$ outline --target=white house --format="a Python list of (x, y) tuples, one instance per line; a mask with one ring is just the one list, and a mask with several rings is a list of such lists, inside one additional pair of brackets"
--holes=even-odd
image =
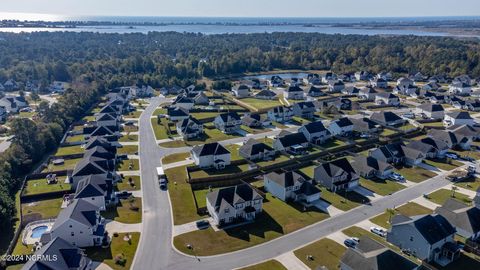
[(192, 157), (196, 165), (202, 168), (208, 168), (212, 167), (216, 169), (222, 169), (229, 165), (231, 161), (231, 153), (224, 147), (220, 143), (214, 142), (216, 143), (210, 143), (198, 146), (194, 146), (191, 151)]
[(240, 184), (240, 185), (218, 189), (208, 193), (206, 197), (206, 203), (207, 209), (215, 224), (221, 226), (236, 222), (254, 220), (257, 214), (262, 212), (263, 198), (259, 195), (257, 191), (247, 184)]
[(344, 85), (343, 81), (338, 80), (340, 81), (330, 81), (328, 85), (328, 90), (331, 92), (341, 92), (345, 87), (345, 83)]
[(24, 108), (28, 106), (28, 103), (23, 96), (17, 96), (7, 95), (0, 99), (0, 106), (3, 106), (7, 112), (8, 113), (18, 113), (20, 109)]
[(319, 200), (321, 196), (321, 191), (311, 183), (311, 180), (307, 180), (298, 173), (293, 171), (280, 173), (272, 172), (264, 175), (264, 186), (267, 191), (277, 198), (283, 201), (290, 201), (288, 200), (298, 201), (309, 204)]
[(388, 83), (386, 79), (376, 77), (370, 80), (370, 85), (372, 85), (372, 87), (385, 89), (388, 88)]
[(310, 143), (316, 144), (320, 144), (331, 138), (331, 132), (323, 125), (322, 121), (315, 121), (317, 122), (312, 122), (307, 124), (300, 127), (298, 131), (304, 134), (307, 139)]
[(391, 93), (383, 92), (385, 93), (378, 93), (375, 97), (375, 103), (378, 105), (383, 105), (398, 106), (400, 105), (400, 101), (398, 97), (395, 95)]
[(283, 93), (284, 97), (288, 99), (299, 100), (304, 99), (304, 93), (303, 89), (298, 86), (291, 86), (287, 88), (283, 91)]
[(233, 133), (237, 132), (240, 128), (242, 121), (239, 115), (235, 112), (231, 112), (227, 113), (223, 113), (215, 117), (214, 124), (216, 128), (225, 133)]
[(449, 87), (449, 93), (459, 95), (470, 95), (472, 91), (472, 86), (464, 82), (453, 82)]
[(339, 119), (331, 121), (329, 126), (328, 128), (332, 135), (336, 136), (337, 135), (344, 136), (353, 132), (354, 125), (350, 120), (349, 118), (344, 117)]
[(458, 111), (456, 112), (452, 112), (445, 114), (444, 119), (444, 125), (448, 127), (448, 126), (459, 125), (468, 125), (473, 126), (475, 123), (474, 119), (470, 116), (469, 112)]
[(188, 110), (192, 109), (194, 105), (194, 101), (192, 99), (185, 96), (178, 96), (176, 100), (172, 103), (172, 106), (177, 107), (179, 107)]
[(98, 207), (83, 199), (75, 200), (59, 213), (50, 231), (41, 236), (42, 242), (48, 239), (54, 239), (58, 237), (62, 238), (70, 244), (77, 247), (84, 247), (99, 246), (103, 243), (105, 235), (105, 221), (100, 214), (100, 211)]
[(443, 106), (440, 104), (424, 103), (417, 107), (417, 109), (418, 113), (423, 114), (428, 118), (433, 119), (443, 119), (445, 114)]
[(267, 113), (268, 118), (272, 121), (281, 123), (290, 121), (294, 115), (293, 109), (290, 107), (280, 106), (270, 109)]
[(250, 89), (247, 85), (243, 84), (239, 84), (241, 85), (235, 85), (232, 89), (233, 94), (237, 97), (241, 98), (248, 97), (250, 94)]
[(377, 92), (374, 88), (370, 86), (367, 86), (360, 89), (358, 95), (359, 99), (368, 100), (374, 100), (377, 93)]

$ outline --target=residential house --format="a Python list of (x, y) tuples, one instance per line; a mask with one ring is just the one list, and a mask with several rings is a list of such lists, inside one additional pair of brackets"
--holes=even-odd
[(332, 72), (326, 72), (326, 73), (322, 75), (322, 83), (328, 83), (328, 82), (333, 80), (337, 80), (337, 75)]
[(434, 95), (430, 97), (429, 96), (428, 100), (433, 103), (436, 104), (444, 104), (448, 102), (448, 97), (445, 95)]
[(0, 106), (0, 123), (4, 123), (7, 119), (7, 111), (5, 107), (4, 106)]
[(264, 89), (254, 95), (255, 98), (260, 99), (268, 100), (272, 100), (276, 99), (276, 93), (270, 90), (266, 89)]
[(193, 108), (194, 104), (194, 100), (185, 96), (178, 96), (174, 101), (171, 106), (186, 109), (184, 110), (189, 110)]
[(444, 158), (446, 153), (448, 152), (449, 148), (448, 144), (446, 142), (429, 137), (425, 137), (427, 138), (421, 138), (423, 139), (413, 141), (408, 144), (408, 147), (419, 150), (420, 151), (425, 154), (427, 158)]
[(308, 147), (309, 143), (309, 142), (306, 137), (302, 132), (298, 132), (296, 133), (289, 133), (284, 135), (280, 135), (274, 140), (273, 147), (276, 151), (287, 152), (287, 153), (298, 154), (304, 153), (306, 147)]
[(319, 74), (312, 74), (310, 73), (303, 79), (305, 84), (314, 85), (321, 85), (321, 79)]
[(117, 202), (115, 194), (113, 191), (113, 184), (111, 180), (104, 174), (98, 174), (94, 175), (90, 175), (86, 176), (79, 181), (73, 198), (79, 200), (83, 199), (96, 206), (99, 210), (104, 211), (108, 206)]
[(384, 92), (382, 93), (378, 93), (375, 97), (375, 103), (378, 105), (383, 105), (398, 106), (400, 105), (400, 101), (398, 97), (395, 95), (391, 93)]
[(405, 120), (400, 117), (396, 114), (390, 111), (382, 111), (378, 112), (374, 112), (370, 117), (370, 121), (371, 120), (383, 126), (396, 126), (405, 123)]
[(470, 95), (472, 91), (472, 89), (471, 85), (464, 82), (453, 82), (449, 87), (449, 93), (456, 95), (460, 95), (465, 96)]
[(142, 87), (134, 86), (129, 87), (131, 92), (131, 95), (134, 97), (139, 98), (143, 98), (150, 97), (154, 95), (154, 89), (150, 86), (144, 85), (140, 86)]
[(300, 100), (304, 99), (304, 93), (303, 89), (298, 86), (290, 86), (283, 91), (284, 98), (289, 99), (296, 100)]
[(264, 143), (258, 141), (254, 139), (248, 139), (239, 149), (239, 155), (244, 158), (248, 160), (254, 161), (257, 160), (269, 160), (273, 159), (276, 154), (276, 151), (271, 147)]
[(195, 105), (209, 105), (210, 103), (210, 101), (208, 97), (202, 92), (201, 92), (197, 94), (193, 99)]
[(428, 77), (424, 75), (420, 72), (417, 72), (417, 73), (410, 75), (409, 78), (415, 82), (421, 82), (425, 81)]
[(160, 89), (160, 93), (165, 96), (170, 95), (178, 95), (185, 91), (185, 90), (178, 86), (174, 86), (170, 87), (163, 87)]
[(110, 152), (116, 154), (117, 151), (117, 147), (121, 145), (118, 142), (114, 141), (110, 141), (107, 137), (99, 136), (92, 136), (86, 142), (84, 147), (85, 151), (92, 149), (98, 146), (100, 146)]
[(449, 130), (460, 136), (472, 137), (472, 140), (480, 140), (480, 128), (474, 126), (468, 125), (454, 125), (446, 128)]
[(279, 76), (277, 75), (273, 75), (268, 81), (268, 85), (271, 87), (281, 87), (285, 85), (285, 83), (283, 79)]
[(469, 150), (472, 142), (473, 141), (473, 137), (469, 135), (465, 135), (460, 132), (448, 130), (437, 130), (433, 129), (428, 131), (428, 136), (434, 139), (445, 142), (448, 146), (450, 148), (459, 148), (465, 150)]
[(262, 212), (263, 199), (256, 190), (247, 184), (241, 184), (235, 186), (222, 188), (209, 192), (206, 197), (206, 203), (209, 214), (213, 219), (215, 224), (221, 226), (239, 221), (250, 220), (254, 220), (257, 214)]
[(480, 209), (474, 206), (470, 206), (463, 203), (458, 200), (451, 198), (449, 198), (443, 205), (436, 208), (435, 213), (445, 218), (452, 226), (456, 228), (456, 233), (466, 239), (477, 240), (480, 236)]
[(201, 168), (210, 168), (212, 167), (216, 169), (223, 169), (230, 164), (231, 160), (231, 153), (224, 147), (220, 144), (216, 142), (210, 143), (198, 146), (194, 146), (191, 151), (192, 157), (195, 162), (195, 164)]
[(460, 250), (455, 242), (454, 237), (456, 230), (442, 215), (428, 215), (409, 217), (401, 215), (397, 215), (393, 217), (391, 224), (393, 226), (388, 230), (386, 239), (390, 243), (398, 247), (403, 250), (406, 250), (419, 259), (429, 262), (435, 262), (442, 266), (445, 266), (459, 256)]
[(360, 71), (356, 72), (354, 76), (357, 81), (367, 81), (372, 77), (370, 73), (366, 71)]
[(464, 83), (468, 85), (472, 85), (472, 79), (467, 75), (461, 75), (456, 77), (455, 77), (452, 82), (453, 83), (455, 83), (459, 82)]
[(306, 102), (299, 102), (294, 104), (292, 108), (293, 110), (293, 114), (296, 116), (307, 119), (312, 119), (316, 110), (315, 106), (313, 102), (308, 101)]
[(441, 120), (439, 119), (444, 119), (445, 114), (443, 106), (440, 104), (424, 103), (417, 107), (417, 109), (418, 113), (423, 114), (426, 118), (430, 119)]
[(428, 91), (436, 91), (441, 88), (441, 85), (439, 83), (435, 82), (430, 82), (422, 86), (422, 89)]
[(408, 78), (402, 77), (400, 77), (397, 81), (397, 86), (400, 86), (402, 88), (406, 88), (412, 85), (414, 85), (414, 81)]
[(308, 142), (315, 144), (321, 144), (325, 142), (327, 140), (331, 138), (331, 132), (323, 125), (322, 121), (316, 121), (304, 125), (300, 127), (298, 131), (304, 134), (305, 137), (307, 138)]
[(239, 85), (235, 85), (232, 89), (233, 94), (237, 97), (240, 98), (248, 97), (250, 94), (250, 89), (247, 85), (243, 84)]
[(350, 96), (358, 96), (360, 92), (360, 89), (354, 86), (348, 86), (344, 88), (341, 92), (342, 94)]
[(448, 96), (448, 103), (454, 107), (454, 108), (459, 109), (463, 109), (466, 104), (466, 99), (453, 95), (455, 96)]
[(350, 118), (350, 120), (353, 124), (353, 130), (362, 134), (368, 134), (377, 133), (381, 126), (368, 118), (362, 117), (364, 118)]
[(330, 92), (334, 92), (337, 93), (342, 91), (345, 87), (345, 85), (343, 81), (337, 80), (339, 81), (330, 81), (328, 84), (328, 89)]
[(313, 85), (311, 85), (307, 91), (307, 95), (311, 97), (318, 97), (326, 95), (320, 88)]
[(270, 126), (272, 124), (271, 122), (266, 115), (258, 113), (246, 113), (242, 118), (242, 124), (249, 127), (254, 128), (261, 128), (266, 126)]
[(0, 99), (0, 106), (4, 107), (7, 113), (17, 113), (23, 108), (28, 107), (28, 103), (23, 96), (19, 96), (7, 95)]
[(170, 121), (175, 122), (181, 121), (189, 118), (190, 115), (188, 110), (182, 107), (168, 107), (167, 110), (167, 116)]
[(41, 269), (50, 270), (91, 270), (95, 269), (94, 265), (91, 259), (89, 259), (83, 250), (71, 244), (67, 241), (59, 237), (57, 237), (44, 245), (33, 254), (38, 258), (51, 258), (49, 259), (27, 260), (25, 264), (21, 269), (26, 270), (37, 270)]
[(276, 122), (282, 123), (287, 122), (291, 120), (294, 114), (293, 109), (290, 107), (280, 106), (270, 109), (267, 113), (267, 115), (270, 120)]
[(15, 91), (19, 89), (19, 87), (18, 83), (14, 80), (12, 79), (8, 79), (8, 80), (4, 82), (3, 86), (6, 92), (7, 91)]
[(359, 155), (354, 158), (352, 165), (355, 171), (361, 176), (365, 178), (369, 178), (376, 177), (381, 179), (385, 179), (389, 177), (393, 173), (394, 167), (388, 163), (377, 159), (371, 156), (366, 157), (361, 155)]
[(461, 111), (458, 111), (454, 112), (446, 113), (443, 121), (445, 126), (462, 125), (468, 125), (473, 126), (475, 123), (474, 119), (472, 118), (468, 112)]
[(391, 73), (389, 72), (381, 72), (377, 74), (376, 77), (379, 78), (384, 79), (382, 80), (388, 81), (392, 80), (392, 76), (393, 77)]
[(115, 162), (95, 157), (85, 157), (81, 161), (77, 163), (74, 169), (70, 178), (70, 182), (75, 190), (78, 186), (78, 183), (84, 178), (91, 175), (103, 175), (107, 178), (112, 179), (118, 179), (119, 177), (115, 172)]
[(113, 126), (117, 126), (119, 123), (118, 118), (112, 115), (112, 114), (103, 113), (99, 113), (95, 115), (95, 122), (97, 126), (108, 126), (106, 127)]
[(84, 247), (101, 246), (106, 241), (105, 220), (100, 214), (100, 209), (95, 205), (84, 199), (75, 200), (59, 213), (54, 224), (49, 232), (43, 234), (41, 237), (42, 242), (47, 242), (58, 237), (63, 239), (71, 245), (78, 247)]
[(374, 101), (372, 100), (374, 100), (377, 93), (377, 92), (374, 88), (370, 86), (366, 86), (361, 88), (358, 94), (359, 99), (366, 100)]
[(353, 189), (359, 185), (359, 176), (350, 163), (346, 158), (341, 158), (330, 162), (324, 163), (314, 169), (314, 177), (315, 181), (333, 192), (337, 192), (343, 190), (349, 190)]
[(272, 172), (264, 175), (264, 186), (267, 191), (277, 198), (285, 202), (288, 201), (299, 201), (308, 204), (310, 204), (319, 200), (321, 196), (321, 191), (314, 185), (313, 185), (311, 180), (307, 180), (302, 176), (298, 173), (294, 171), (289, 171), (287, 172), (280, 172), (282, 173)]
[(362, 236), (359, 240), (359, 243), (353, 248), (348, 248), (340, 260), (340, 270), (391, 270), (393, 269), (398, 270), (417, 270), (419, 266), (416, 263), (393, 251), (382, 244), (366, 236)]
[(437, 83), (446, 83), (447, 81), (447, 80), (444, 75), (433, 75), (435, 76), (431, 76), (428, 81), (430, 82)]
[(240, 127), (242, 123), (242, 121), (239, 115), (235, 112), (231, 112), (227, 113), (223, 113), (215, 117), (214, 122), (215, 127), (221, 131), (228, 134), (234, 133), (240, 130)]
[(370, 79), (370, 85), (375, 88), (379, 88), (386, 89), (388, 88), (388, 81), (382, 78), (374, 77), (376, 78)]
[(104, 126), (91, 125), (84, 127), (83, 132), (85, 139), (86, 140), (87, 140), (91, 137), (98, 136), (103, 136), (119, 138), (121, 135), (119, 131), (118, 126)]
[(343, 117), (336, 120), (331, 121), (329, 125), (328, 129), (334, 137), (335, 136), (345, 136), (350, 135), (353, 131), (354, 124), (349, 120), (351, 119), (344, 117)]
[(426, 154), (419, 150), (406, 146), (402, 143), (391, 143), (369, 150), (369, 156), (373, 157), (381, 161), (396, 165), (403, 164), (409, 166), (416, 166), (420, 164), (426, 158)]
[(200, 121), (195, 118), (191, 116), (190, 116), (186, 119), (184, 119), (176, 123), (176, 128), (178, 135), (182, 136), (184, 140), (188, 140), (201, 137), (204, 134), (203, 129), (203, 125)]

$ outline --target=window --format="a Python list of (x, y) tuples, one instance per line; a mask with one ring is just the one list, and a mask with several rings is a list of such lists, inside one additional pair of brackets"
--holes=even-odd
[(231, 209), (227, 208), (223, 211), (226, 213), (229, 213), (229, 210)]
[(74, 232), (71, 232), (71, 236), (73, 237), (75, 235)]
[(411, 235), (410, 240), (411, 241), (413, 241), (413, 237)]

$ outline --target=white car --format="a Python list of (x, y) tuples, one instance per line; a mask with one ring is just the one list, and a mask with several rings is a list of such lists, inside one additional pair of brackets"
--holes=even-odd
[(376, 227), (372, 227), (371, 226), (370, 231), (373, 233), (381, 237), (386, 237), (386, 233), (387, 233), (386, 231), (380, 228)]
[(397, 181), (403, 181), (405, 178), (401, 175), (397, 173), (393, 173), (388, 177), (392, 180)]
[(415, 114), (411, 112), (407, 113), (405, 113), (404, 112), (403, 117), (410, 119), (414, 119), (415, 118)]
[(453, 159), (455, 160), (459, 158), (458, 157), (456, 154), (452, 153), (447, 153), (444, 155), (448, 158)]

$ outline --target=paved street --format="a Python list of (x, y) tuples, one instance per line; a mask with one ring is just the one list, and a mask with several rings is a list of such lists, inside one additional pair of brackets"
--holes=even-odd
[(287, 235), (257, 246), (239, 251), (221, 255), (197, 258), (181, 254), (172, 248), (172, 223), (170, 203), (167, 192), (160, 191), (157, 180), (155, 167), (160, 166), (160, 157), (176, 150), (158, 148), (150, 123), (150, 116), (159, 104), (166, 100), (162, 98), (154, 98), (140, 118), (140, 157), (143, 195), (143, 207), (144, 211), (141, 240), (134, 260), (133, 269), (167, 269), (171, 270), (194, 269), (222, 270), (236, 268), (274, 258), (343, 229), (354, 225), (384, 212), (386, 208), (392, 208), (413, 200), (429, 192), (449, 185), (451, 183), (444, 179), (445, 173), (441, 173), (437, 176), (413, 186), (399, 191), (390, 196), (379, 198), (368, 205), (364, 205), (309, 226)]

